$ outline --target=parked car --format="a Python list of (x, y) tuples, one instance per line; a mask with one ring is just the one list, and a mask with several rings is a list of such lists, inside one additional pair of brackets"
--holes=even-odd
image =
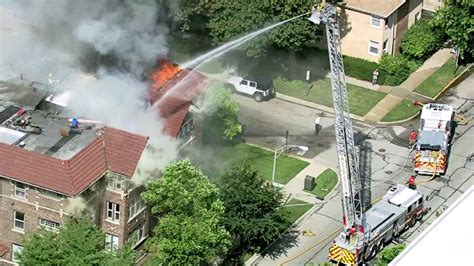
[(239, 77), (233, 77), (228, 80), (228, 83), (234, 92), (247, 95), (252, 97), (258, 102), (269, 99), (275, 95), (275, 91), (270, 84), (265, 84), (265, 82), (259, 82), (246, 79)]

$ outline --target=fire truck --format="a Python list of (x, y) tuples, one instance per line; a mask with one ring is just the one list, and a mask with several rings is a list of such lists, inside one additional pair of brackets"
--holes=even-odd
[(445, 104), (429, 103), (424, 105), (421, 113), (420, 126), (416, 146), (416, 150), (414, 158), (414, 169), (416, 173), (421, 174), (437, 175), (444, 174), (446, 170), (450, 142), (451, 142), (454, 123), (454, 112), (452, 107)]
[(392, 238), (396, 237), (406, 228), (415, 225), (417, 219), (421, 218), (424, 212), (423, 201), (423, 195), (418, 191), (399, 184), (391, 187), (381, 201), (377, 202), (369, 209), (364, 211), (361, 199), (362, 191), (359, 172), (358, 153), (355, 147), (353, 129), (349, 111), (347, 90), (341, 50), (339, 25), (335, 5), (323, 2), (312, 9), (312, 16), (308, 19), (319, 26), (320, 22), (325, 24), (331, 73), (331, 87), (332, 91), (335, 123), (334, 123), (338, 164), (338, 173), (341, 185), (341, 189), (343, 231), (334, 239), (329, 251), (329, 258), (333, 263), (351, 265), (360, 264), (373, 258)]

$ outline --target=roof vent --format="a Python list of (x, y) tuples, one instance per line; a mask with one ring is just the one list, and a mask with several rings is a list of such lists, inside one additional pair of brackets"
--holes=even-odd
[(22, 141), (17, 145), (21, 148), (24, 148), (26, 144), (24, 141)]

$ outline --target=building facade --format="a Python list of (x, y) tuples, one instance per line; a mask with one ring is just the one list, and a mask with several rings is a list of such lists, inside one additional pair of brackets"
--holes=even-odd
[(397, 53), (403, 36), (406, 32), (417, 20), (421, 18), (422, 4), (422, 0), (345, 0), (340, 6), (341, 45), (343, 54), (350, 56), (377, 62), (385, 52), (392, 55)]
[[(135, 184), (132, 179), (137, 175), (140, 159), (146, 148), (148, 138), (110, 127), (96, 128), (85, 127), (80, 135), (69, 137), (73, 130), (69, 128), (69, 134), (64, 134), (64, 123), (57, 119), (42, 121), (39, 117), (45, 113), (19, 111), (12, 114), (12, 107), (0, 111), (0, 117), (4, 120), (0, 122), (0, 264), (13, 264), (18, 261), (15, 252), (21, 252), (23, 237), (40, 229), (44, 229), (56, 232), (72, 215), (82, 213), (90, 216), (96, 225), (103, 229), (106, 235), (106, 249), (112, 251), (120, 248), (127, 242), (135, 248), (139, 247), (149, 235), (149, 212), (139, 194), (144, 190), (143, 185)], [(47, 135), (25, 134), (16, 133), (27, 131), (29, 127), (23, 127), (21, 132), (17, 126), (20, 121), (29, 119), (36, 122), (48, 122), (49, 130)], [(73, 155), (66, 159), (63, 151), (77, 146), (81, 147)], [(52, 146), (45, 150), (41, 149), (46, 142)], [(62, 126), (57, 131), (56, 125)]]

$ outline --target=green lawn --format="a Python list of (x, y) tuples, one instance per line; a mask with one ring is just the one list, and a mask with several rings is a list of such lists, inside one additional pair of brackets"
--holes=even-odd
[[(329, 107), (333, 106), (332, 98), (331, 83), (329, 78), (322, 77), (312, 82), (311, 87), (306, 83), (300, 80), (290, 81), (280, 77), (278, 77), (272, 81), (277, 92), (294, 97), (309, 101)], [(375, 106), (380, 100), (386, 96), (386, 93), (376, 91), (349, 84), (348, 85), (348, 92), (350, 112), (359, 116), (363, 116)]]
[(465, 68), (460, 66), (454, 74), (455, 60), (451, 58), (441, 67), (437, 70), (417, 87), (414, 91), (421, 94), (432, 98), (436, 96), (440, 92), (441, 92), (446, 85), (456, 76), (462, 72)]
[(421, 111), (420, 107), (414, 106), (412, 101), (405, 99), (403, 101), (398, 104), (388, 113), (383, 117), (381, 121), (384, 122), (390, 122), (403, 120), (411, 117)]
[[(237, 162), (241, 160), (246, 160), (266, 179), (271, 181), (274, 153), (270, 151), (253, 146), (241, 143), (231, 146), (227, 146), (220, 150), (218, 156), (220, 156), (227, 161), (232, 162)], [(275, 180), (277, 183), (284, 184), (288, 183), (294, 176), (306, 167), (310, 163), (282, 155), (277, 158)]]
[(315, 195), (319, 197), (320, 198), (324, 198), (334, 187), (337, 183), (338, 179), (337, 173), (335, 172), (331, 169), (327, 169), (315, 178), (315, 186), (313, 190), (310, 191), (304, 190)]
[[(283, 210), (284, 215), (288, 218), (291, 223), (293, 223), (300, 217), (310, 209), (313, 205), (301, 200), (295, 199), (291, 199), (283, 209), (282, 212)], [(290, 206), (292, 205), (299, 205), (297, 206)]]

